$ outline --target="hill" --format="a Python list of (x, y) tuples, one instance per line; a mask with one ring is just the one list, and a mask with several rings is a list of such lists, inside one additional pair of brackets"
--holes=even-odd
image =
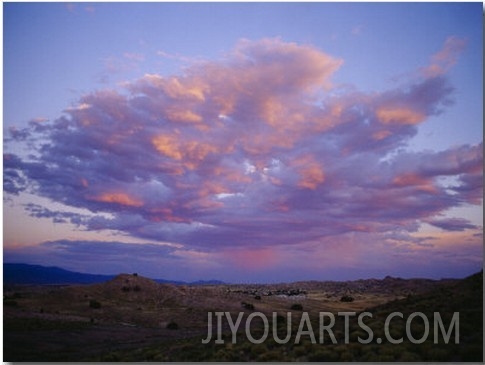
[(90, 284), (104, 282), (112, 279), (115, 275), (103, 275), (89, 274), (74, 272), (55, 267), (47, 267), (39, 265), (34, 265), (18, 263), (3, 263), (3, 277), (4, 285), (15, 284), (51, 285), (82, 284)]
[[(57, 285), (80, 284), (92, 284), (105, 282), (115, 278), (115, 275), (101, 275), (75, 272), (56, 267), (47, 267), (39, 265), (34, 265), (19, 263), (3, 263), (3, 269), (4, 285), (24, 284), (27, 285)], [(176, 281), (161, 279), (154, 279), (157, 283), (167, 284), (190, 285), (212, 285), (223, 284), (223, 282), (215, 280), (205, 281), (201, 280), (189, 283), (181, 281)]]
[[(96, 360), (114, 359), (124, 361), (169, 361), (173, 362), (188, 361), (232, 362), (253, 361), (287, 362), (291, 361), (314, 362), (431, 362), (470, 362), (483, 363), (483, 271), (461, 280), (449, 280), (437, 281), (428, 291), (409, 294), (404, 298), (394, 300), (362, 310), (372, 314), (371, 321), (366, 321), (374, 336), (370, 343), (364, 344), (357, 342), (359, 337), (366, 339), (369, 335), (354, 321), (350, 323), (349, 334), (349, 342), (345, 343), (345, 331), (338, 330), (344, 328), (343, 319), (338, 316), (335, 324), (337, 343), (333, 345), (329, 340), (324, 344), (312, 343), (308, 336), (302, 336), (302, 341), (279, 344), (269, 337), (266, 342), (256, 345), (249, 343), (242, 330), (238, 333), (236, 343), (232, 343), (232, 336), (227, 331), (223, 338), (224, 344), (218, 345), (213, 341), (206, 345), (201, 344), (201, 337), (161, 343), (136, 350), (111, 352), (107, 357), (97, 357)], [(394, 339), (404, 339), (398, 345), (391, 343), (385, 333), (385, 320), (393, 313), (402, 313), (404, 318), (395, 317), (389, 327), (389, 335)], [(419, 320), (413, 320), (408, 328), (407, 319), (418, 312), (431, 320), (427, 337), (423, 323)], [(440, 313), (444, 325), (449, 330), (449, 342), (445, 338), (444, 333), (435, 327), (433, 320), (435, 313)], [(319, 320), (315, 313), (310, 312), (311, 328), (318, 332)], [(452, 317), (459, 312), (459, 325), (449, 327)], [(280, 339), (285, 337), (287, 330), (285, 325), (278, 328)], [(298, 321), (291, 323), (293, 334), (297, 331)], [(419, 343), (410, 340), (407, 330), (415, 339), (420, 339)], [(396, 284), (395, 280), (386, 279), (388, 283)], [(340, 310), (349, 311), (343, 305)], [(438, 341), (434, 342), (436, 330)], [(407, 284), (416, 283), (411, 280)], [(260, 328), (258, 336), (263, 332)]]

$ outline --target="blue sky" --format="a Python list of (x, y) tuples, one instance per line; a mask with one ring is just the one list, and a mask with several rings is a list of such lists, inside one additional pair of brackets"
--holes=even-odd
[[(329, 278), (340, 279), (386, 275), (442, 277), (465, 275), (482, 266), (482, 232), (481, 167), (483, 126), (482, 3), (4, 3), (4, 27), (4, 197), (4, 259), (56, 265), (81, 271), (146, 271), (147, 275), (185, 280), (227, 277), (231, 280), (272, 281)], [(301, 263), (333, 255), (343, 256), (342, 264), (321, 269), (317, 262), (306, 266)], [(418, 253), (433, 263), (426, 269), (414, 258)], [(72, 125), (71, 132), (60, 131), (63, 124)], [(381, 198), (390, 206), (373, 205)], [(139, 251), (136, 261), (125, 259)], [(116, 171), (101, 166), (111, 162)], [(166, 123), (153, 126), (158, 117)], [(288, 275), (289, 259), (294, 267)], [(363, 212), (368, 203), (369, 217)]]
[[(181, 63), (157, 57), (159, 51), (191, 58), (215, 59), (232, 49), (237, 40), (279, 37), (286, 41), (310, 44), (345, 60), (345, 69), (335, 75), (335, 81), (353, 84), (364, 90), (381, 90), (395, 79), (427, 62), (430, 54), (438, 50), (444, 40), (451, 34), (469, 39), (468, 48), (451, 74), (467, 86), (467, 99), (460, 102), (467, 106), (479, 103), (482, 90), (474, 81), (482, 71), (481, 59), (475, 56), (481, 52), (481, 4), (397, 3), (359, 3), (349, 4), (327, 3), (215, 3), (211, 4), (155, 3), (75, 3), (68, 5), (61, 3), (6, 3), (4, 7), (5, 40), (4, 45), (6, 123), (25, 124), (33, 115), (47, 113), (54, 119), (64, 107), (74, 101), (79, 94), (103, 87), (102, 75), (112, 84), (142, 75), (148, 70), (165, 74), (177, 72)], [(109, 63), (123, 63), (124, 54), (143, 55), (146, 66), (133, 69), (119, 65), (119, 70), (111, 70), (115, 75), (109, 74)]]

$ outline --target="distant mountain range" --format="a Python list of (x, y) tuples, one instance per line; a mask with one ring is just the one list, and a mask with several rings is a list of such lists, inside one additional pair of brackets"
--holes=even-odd
[[(104, 275), (90, 274), (75, 272), (56, 267), (47, 267), (39, 265), (34, 265), (18, 263), (3, 263), (3, 281), (4, 285), (13, 284), (60, 285), (66, 284), (92, 284), (104, 282), (113, 279), (117, 275)], [(189, 285), (211, 285), (224, 284), (224, 282), (216, 280), (209, 280), (207, 281), (201, 280), (193, 282), (175, 281), (160, 279), (152, 279), (157, 282), (164, 284)]]

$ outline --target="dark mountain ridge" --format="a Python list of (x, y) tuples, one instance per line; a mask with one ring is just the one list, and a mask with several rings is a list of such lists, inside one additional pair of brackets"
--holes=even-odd
[[(3, 281), (4, 285), (13, 285), (17, 284), (30, 285), (57, 285), (80, 284), (93, 284), (105, 282), (114, 279), (117, 275), (109, 275), (91, 274), (75, 272), (56, 267), (47, 267), (39, 265), (35, 265), (19, 263), (3, 263)], [(175, 281), (160, 279), (152, 279), (157, 282), (164, 284), (189, 285), (212, 285), (223, 284), (223, 282), (215, 280), (211, 280), (207, 281), (201, 280), (193, 282)]]

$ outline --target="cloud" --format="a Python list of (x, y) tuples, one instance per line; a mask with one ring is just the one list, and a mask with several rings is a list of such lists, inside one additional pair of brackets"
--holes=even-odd
[(82, 214), (66, 211), (54, 211), (37, 204), (29, 203), (24, 205), (24, 209), (27, 211), (30, 216), (37, 218), (47, 218), (51, 219), (55, 223), (70, 223), (75, 225), (80, 226), (85, 224), (85, 220), (89, 218), (88, 215)]
[[(239, 252), (248, 260), (259, 252), (271, 258), (270, 248), (299, 246), (315, 242), (324, 246), (344, 238), (349, 246), (354, 239), (370, 242), (365, 236), (385, 243), (390, 233), (400, 231), (410, 234), (417, 232), (422, 221), (447, 229), (471, 228), (465, 222), (434, 220), (450, 208), (482, 203), (483, 144), (456, 146), (443, 151), (400, 152), (428, 118), (443, 113), (452, 101), (453, 88), (445, 75), (461, 48), (461, 42), (453, 37), (431, 61), (441, 66), (442, 73), (426, 73), (404, 85), (379, 93), (346, 92), (332, 84), (332, 76), (345, 66), (343, 61), (311, 46), (268, 39), (257, 41), (242, 40), (222, 60), (197, 62), (178, 75), (167, 76), (151, 73), (126, 84), (124, 91), (104, 90), (85, 94), (57, 120), (31, 124), (23, 130), (12, 130), (4, 158), (4, 190), (9, 194), (33, 193), (68, 206), (90, 210), (91, 216), (77, 216), (32, 206), (26, 208), (30, 214), (78, 224), (89, 231), (112, 230), (135, 237), (166, 242), (175, 242), (194, 252)], [(23, 143), (32, 147), (29, 154), (8, 151)], [(140, 56), (125, 54), (127, 60), (141, 61)], [(453, 178), (453, 185), (442, 182), (444, 177)]]
[(391, 123), (412, 124), (416, 124), (421, 122), (425, 119), (425, 115), (410, 109), (404, 108), (382, 107), (377, 110), (376, 113), (378, 120), (386, 124)]
[(87, 199), (91, 199), (99, 202), (103, 202), (113, 204), (123, 205), (133, 207), (140, 207), (143, 205), (142, 201), (135, 198), (126, 193), (122, 192), (105, 192), (100, 195), (94, 196), (88, 196)]
[(467, 229), (475, 229), (479, 228), (476, 225), (472, 224), (467, 220), (462, 218), (448, 218), (446, 219), (436, 219), (427, 221), (427, 223), (447, 231), (460, 231), (458, 232), (464, 231)]
[(447, 38), (441, 50), (432, 56), (430, 65), (423, 69), (423, 72), (426, 77), (435, 77), (446, 73), (449, 69), (455, 65), (457, 61), (459, 56), (464, 50), (467, 44), (467, 40), (456, 36), (451, 36)]
[(194, 60), (194, 58), (185, 56), (177, 53), (171, 53), (160, 50), (161, 51), (157, 51), (157, 55), (162, 58), (164, 59), (173, 60), (184, 63), (191, 63), (200, 62), (201, 60), (202, 59)]
[(118, 75), (125, 75), (131, 73), (135, 71), (139, 72), (142, 65), (145, 60), (145, 55), (143, 54), (131, 52), (126, 52), (121, 55), (111, 55), (102, 59), (104, 65), (104, 69), (99, 73), (98, 78), (99, 82), (104, 83), (109, 83), (114, 76)]
[(84, 241), (62, 240), (58, 240), (56, 241), (51, 241), (43, 242), (41, 246), (49, 249), (56, 250), (59, 254), (76, 256), (81, 255), (88, 257), (105, 257), (109, 254), (113, 258), (116, 256), (121, 256), (125, 258), (132, 257), (142, 258), (141, 257), (147, 258), (151, 256), (165, 256), (169, 255), (177, 249), (171, 245), (143, 243), (122, 243), (114, 241)]

